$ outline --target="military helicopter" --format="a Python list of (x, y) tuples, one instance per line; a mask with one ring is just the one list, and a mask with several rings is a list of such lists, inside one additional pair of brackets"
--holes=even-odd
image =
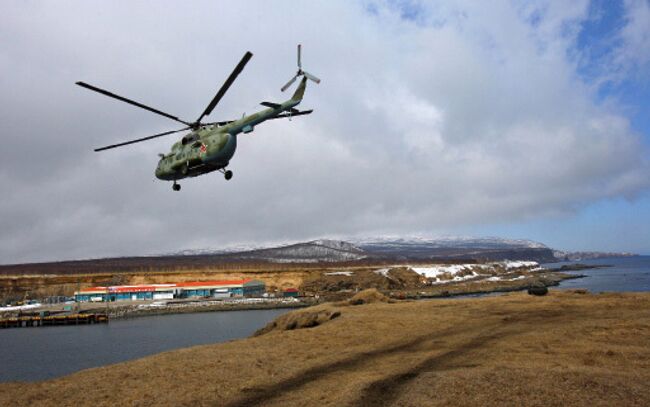
[(97, 152), (149, 140), (176, 133), (192, 130), (171, 146), (169, 154), (159, 154), (160, 158), (154, 175), (160, 180), (173, 181), (172, 188), (176, 192), (182, 188), (177, 181), (189, 177), (194, 177), (216, 171), (222, 172), (226, 180), (230, 180), (233, 175), (232, 171), (226, 169), (236, 150), (238, 133), (251, 133), (255, 126), (267, 120), (278, 119), (310, 114), (313, 110), (301, 111), (295, 108), (303, 100), (307, 79), (320, 84), (320, 79), (302, 69), (301, 60), (301, 44), (297, 48), (297, 58), (298, 72), (281, 89), (284, 93), (298, 78), (302, 77), (298, 87), (290, 99), (282, 103), (260, 102), (268, 108), (236, 120), (202, 123), (203, 117), (208, 117), (253, 55), (250, 51), (245, 54), (198, 119), (192, 122), (182, 120), (175, 116), (80, 81), (75, 83), (80, 86), (141, 108), (184, 124), (187, 127), (94, 149)]

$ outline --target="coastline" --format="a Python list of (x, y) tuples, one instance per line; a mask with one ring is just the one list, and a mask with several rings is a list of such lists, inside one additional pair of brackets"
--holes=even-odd
[[(251, 303), (231, 301), (198, 300), (185, 303), (173, 303), (165, 306), (155, 307), (146, 307), (123, 304), (117, 304), (109, 308), (109, 318), (114, 319), (136, 318), (140, 317), (191, 313), (270, 309), (291, 309), (311, 307), (330, 300), (342, 299), (352, 296), (355, 292), (349, 292), (343, 297), (338, 296), (332, 297), (301, 297), (293, 299), (265, 299)], [(532, 285), (540, 283), (547, 287), (558, 286), (563, 280), (584, 278), (584, 275), (574, 275), (553, 271), (549, 271), (535, 277), (522, 280), (514, 284), (505, 285), (504, 282), (494, 282), (483, 288), (474, 289), (471, 281), (463, 284), (452, 283), (448, 286), (436, 287), (435, 291), (417, 291), (407, 290), (385, 293), (391, 298), (400, 300), (409, 299), (428, 299), (470, 297), (476, 297), (523, 291), (527, 290)], [(99, 307), (95, 311), (102, 312), (106, 308)]]
[(112, 319), (121, 319), (165, 315), (192, 313), (213, 312), (221, 312), (251, 310), (280, 309), (292, 309), (309, 307), (318, 303), (308, 299), (301, 300), (288, 302), (287, 301), (247, 303), (228, 303), (224, 302), (220, 303), (213, 301), (207, 301), (203, 304), (199, 302), (179, 307), (169, 306), (140, 308), (129, 305), (119, 305), (109, 311), (109, 317)]
[[(297, 298), (276, 298), (224, 300), (202, 299), (186, 301), (167, 301), (162, 304), (158, 301), (138, 302), (114, 302), (107, 305), (103, 303), (82, 303), (80, 311), (84, 313), (108, 314), (110, 319), (120, 319), (175, 314), (209, 312), (222, 312), (242, 310), (281, 309), (289, 309), (309, 307), (327, 301), (343, 300), (355, 294), (358, 290), (348, 290), (336, 292), (317, 292), (311, 295)], [(593, 266), (577, 265), (577, 268), (550, 269), (542, 272), (528, 273), (521, 280), (513, 281), (496, 281), (472, 280), (399, 290), (381, 289), (385, 294), (394, 299), (430, 299), (487, 296), (491, 294), (525, 291), (533, 285), (541, 284), (547, 287), (558, 286), (563, 280), (583, 278), (582, 274), (568, 274), (564, 271), (584, 270), (591, 268), (600, 268), (604, 266)], [(64, 308), (60, 305), (41, 307), (38, 311), (62, 312)], [(4, 313), (5, 317), (10, 314)]]

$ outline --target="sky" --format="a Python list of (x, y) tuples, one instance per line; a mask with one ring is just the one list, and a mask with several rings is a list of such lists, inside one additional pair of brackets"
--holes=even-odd
[[(178, 252), (182, 250), (285, 243), (312, 239), (387, 236), (491, 236), (532, 239), (557, 249), (650, 252), (650, 4), (649, 0), (603, 1), (323, 1), (319, 2), (215, 1), (7, 1), (0, 4), (0, 184), (0, 264)], [(168, 152), (177, 135), (98, 153), (93, 148), (179, 128), (175, 122), (73, 85), (85, 81), (191, 121), (198, 116), (247, 50), (255, 55), (208, 119), (227, 120), (263, 109), (259, 101), (281, 102), (291, 97), (279, 89), (295, 72), (297, 43), (303, 44), (303, 67), (323, 80), (318, 86), (310, 82), (300, 109), (314, 109), (313, 115), (258, 124), (253, 133), (238, 135), (238, 149), (229, 166), (235, 176), (228, 182), (218, 173), (182, 181), (180, 193), (153, 176), (159, 153)]]

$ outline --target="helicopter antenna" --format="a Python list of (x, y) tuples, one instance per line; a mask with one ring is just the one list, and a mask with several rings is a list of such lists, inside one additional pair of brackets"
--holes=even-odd
[(297, 49), (297, 62), (298, 70), (294, 77), (287, 82), (281, 89), (282, 92), (286, 91), (301, 75), (312, 81), (319, 84), (321, 80), (315, 76), (303, 70), (302, 71), (301, 56), (301, 44), (298, 44)]

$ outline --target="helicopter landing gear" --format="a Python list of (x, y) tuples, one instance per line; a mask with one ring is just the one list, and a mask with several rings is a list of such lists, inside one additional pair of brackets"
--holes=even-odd
[(181, 187), (181, 185), (176, 183), (176, 182), (175, 180), (172, 186), (172, 189), (175, 191), (180, 191)]
[(233, 172), (229, 170), (225, 170), (224, 168), (218, 170), (223, 173), (226, 180), (230, 180), (232, 178), (233, 174)]

